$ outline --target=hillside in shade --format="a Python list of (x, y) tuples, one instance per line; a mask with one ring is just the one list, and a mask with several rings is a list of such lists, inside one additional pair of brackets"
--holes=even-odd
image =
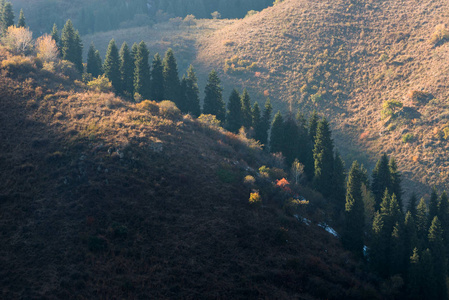
[[(0, 299), (102, 299), (125, 298), (135, 299), (162, 298), (225, 298), (342, 299), (377, 298), (376, 281), (351, 254), (343, 250), (338, 239), (317, 225), (323, 219), (326, 202), (320, 195), (303, 186), (300, 191), (310, 202), (310, 206), (295, 212), (282, 208), (287, 196), (274, 184), (273, 179), (260, 176), (257, 170), (262, 165), (273, 166), (274, 160), (251, 141), (182, 115), (170, 102), (157, 103), (149, 101), (138, 104), (127, 102), (111, 94), (89, 91), (74, 73), (46, 70), (30, 57), (15, 62), (3, 49), (0, 54), (2, 68), (0, 78), (0, 217)], [(262, 206), (251, 206), (248, 201), (252, 189), (259, 189), (262, 199)], [(248, 174), (256, 179), (252, 182), (244, 179)], [(302, 220), (309, 217), (312, 222)]]

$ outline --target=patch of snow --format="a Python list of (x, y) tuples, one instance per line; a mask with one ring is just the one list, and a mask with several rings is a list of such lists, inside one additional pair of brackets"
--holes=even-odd
[(294, 216), (297, 220), (302, 222), (306, 224), (308, 227), (311, 223), (312, 222), (308, 219), (303, 217), (298, 216), (300, 215), (295, 214)]
[(366, 258), (368, 255), (369, 248), (365, 245), (364, 244), (363, 250), (363, 254)]
[(318, 226), (324, 229), (329, 233), (336, 237), (338, 237), (338, 233), (331, 227), (326, 224), (327, 223), (321, 222), (323, 223), (319, 223)]

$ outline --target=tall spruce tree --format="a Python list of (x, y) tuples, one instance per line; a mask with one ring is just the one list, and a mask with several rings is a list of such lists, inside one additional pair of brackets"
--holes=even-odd
[(332, 180), (332, 188), (333, 192), (332, 196), (335, 201), (335, 205), (336, 209), (339, 213), (343, 211), (345, 206), (345, 198), (346, 194), (345, 185), (345, 179), (346, 177), (345, 172), (345, 168), (344, 163), (338, 151), (336, 151), (334, 162)]
[(271, 127), (270, 142), (269, 144), (271, 153), (275, 153), (282, 152), (282, 148), (284, 141), (284, 120), (279, 110), (274, 117), (273, 122)]
[(150, 89), (151, 99), (158, 101), (160, 101), (164, 100), (164, 83), (163, 66), (161, 56), (157, 53), (156, 53), (153, 59), (152, 63), (151, 74)]
[(374, 216), (372, 227), (372, 236), (371, 245), (369, 253), (369, 262), (371, 266), (371, 269), (378, 273), (380, 275), (384, 277), (388, 274), (388, 266), (387, 253), (389, 238), (385, 223), (386, 215), (377, 211)]
[(150, 99), (150, 76), (149, 55), (149, 51), (145, 43), (146, 42), (141, 41), (138, 45), (135, 55), (134, 81), (134, 93), (138, 93), (144, 99)]
[(421, 279), (420, 260), (418, 248), (415, 247), (410, 258), (410, 262), (408, 271), (407, 282), (407, 295), (409, 299), (417, 300), (421, 299), (421, 290), (420, 288), (422, 283)]
[(417, 234), (419, 245), (419, 247), (421, 250), (426, 243), (427, 241), (428, 226), (427, 207), (425, 200), (422, 197), (416, 209), (416, 215), (415, 219)]
[(81, 74), (84, 70), (82, 54), (83, 56), (83, 46), (81, 38), (79, 33), (76, 29), (74, 39), (74, 62), (73, 62), (75, 66)]
[(312, 143), (312, 149), (314, 148), (315, 142), (315, 136), (316, 136), (319, 119), (319, 118), (317, 113), (315, 109), (310, 116), (309, 119), (309, 126), (308, 124), (309, 132), (309, 136), (310, 140)]
[(252, 124), (251, 107), (251, 102), (249, 94), (246, 88), (244, 90), (241, 96), (241, 108), (242, 124), (245, 128), (249, 129), (250, 128)]
[(6, 2), (3, 6), (1, 18), (1, 23), (3, 28), (3, 32), (4, 32), (8, 29), (7, 28), (14, 25), (14, 18), (15, 18), (12, 5), (10, 2)]
[(403, 206), (402, 195), (403, 193), (401, 185), (401, 175), (398, 169), (396, 162), (396, 160), (392, 157), (390, 160), (389, 165), (391, 177), (390, 183), (391, 193), (396, 195), (398, 202), (402, 211)]
[(194, 69), (191, 64), (187, 71), (187, 75), (184, 79), (185, 85), (183, 94), (185, 98), (185, 112), (197, 117), (201, 114), (200, 102), (199, 95), (199, 91), (196, 74)]
[(272, 108), (270, 99), (268, 98), (265, 103), (259, 130), (256, 127), (255, 138), (257, 140), (267, 148), (266, 146), (268, 142), (268, 131), (270, 130), (271, 122)]
[(315, 146), (313, 151), (314, 163), (314, 168), (315, 172), (313, 180), (315, 186), (317, 190), (321, 192), (325, 197), (332, 195), (332, 181), (334, 160), (333, 145), (333, 141), (331, 137), (331, 132), (328, 121), (325, 119), (319, 122), (315, 139)]
[(112, 39), (109, 43), (107, 50), (106, 55), (103, 66), (105, 76), (109, 79), (117, 94), (121, 94), (123, 90), (122, 87), (122, 78), (120, 70), (120, 61), (119, 52), (114, 39)]
[(52, 28), (51, 36), (52, 38), (55, 42), (58, 47), (59, 53), (60, 51), (59, 55), (62, 55), (61, 50), (61, 43), (58, 29), (56, 24), (55, 22)]
[(135, 63), (136, 58), (139, 46), (139, 44), (137, 43), (133, 43), (132, 47), (131, 48), (131, 55), (133, 59), (134, 63)]
[(435, 279), (435, 291), (437, 298), (435, 299), (446, 299), (448, 298), (446, 282), (447, 272), (446, 252), (445, 251), (443, 236), (443, 229), (439, 220), (437, 216), (435, 216), (432, 221), (429, 231), (428, 237), (429, 243), (429, 247), (431, 251), (433, 260), (432, 259)]
[[(310, 181), (314, 176), (314, 164), (312, 142), (309, 137), (307, 126), (307, 122), (303, 114), (298, 110), (296, 117), (298, 128), (298, 137), (297, 137), (299, 145), (298, 159), (304, 166), (304, 171)], [(345, 191), (345, 187), (342, 188), (344, 189), (343, 196), (343, 204), (340, 211), (344, 211)]]
[(252, 137), (255, 137), (255, 131), (257, 131), (261, 126), (261, 112), (260, 107), (257, 101), (253, 104), (253, 106), (251, 111), (252, 117), (252, 123), (251, 127), (254, 129), (254, 136)]
[(185, 107), (184, 103), (180, 103), (182, 99), (181, 98), (180, 83), (177, 63), (172, 49), (168, 49), (165, 55), (163, 62), (163, 67), (164, 89), (164, 95), (167, 100), (170, 100), (176, 103), (177, 106), (182, 108)]
[(438, 219), (440, 220), (442, 228), (444, 229), (443, 231), (443, 235), (444, 245), (446, 252), (446, 258), (449, 258), (449, 200), (447, 195), (445, 191), (444, 191), (441, 196), (438, 205)]
[(430, 228), (432, 222), (434, 218), (434, 217), (438, 215), (438, 194), (435, 187), (433, 187), (431, 192), (428, 209), (428, 228)]
[(83, 46), (78, 32), (74, 28), (70, 18), (66, 23), (62, 31), (61, 38), (61, 50), (62, 58), (73, 63), (77, 69), (81, 72), (83, 71), (82, 56), (82, 52)]
[(435, 277), (434, 263), (433, 254), (429, 248), (423, 251), (421, 256), (420, 263), (420, 286), (419, 290), (420, 290), (418, 299), (425, 300), (444, 299), (442, 298), (438, 298), (437, 289), (438, 289), (437, 284), (437, 280)]
[(416, 226), (415, 221), (410, 211), (408, 211), (405, 217), (404, 226), (404, 248), (405, 254), (404, 256), (408, 258), (409, 257), (414, 254), (412, 252), (414, 248), (418, 246), (418, 240), (416, 230)]
[(25, 15), (24, 17), (23, 9), (21, 9), (19, 15), (19, 17), (17, 27), (21, 27), (25, 28), (26, 26)]
[(399, 222), (396, 222), (393, 227), (390, 239), (389, 263), (390, 267), (390, 275), (402, 274), (400, 275), (406, 274), (406, 268), (408, 264), (409, 256), (406, 256), (405, 249), (404, 240), (405, 240), (403, 228)]
[(228, 110), (226, 117), (226, 127), (230, 132), (237, 133), (242, 126), (242, 113), (241, 109), (242, 109), (241, 103), (240, 96), (237, 90), (233, 89), (229, 98), (227, 106)]
[(122, 86), (122, 91), (127, 97), (132, 99), (134, 94), (134, 72), (135, 64), (132, 57), (130, 49), (127, 43), (125, 42), (121, 45), (120, 54), (120, 71)]
[(345, 215), (341, 241), (346, 248), (359, 256), (363, 256), (365, 222), (364, 211), (364, 205), (361, 186), (362, 184), (360, 176), (360, 165), (355, 161), (352, 166), (349, 172), (346, 192)]
[(209, 74), (207, 83), (205, 89), (205, 94), (203, 112), (205, 114), (211, 114), (216, 116), (216, 118), (222, 122), (224, 122), (226, 117), (226, 113), (225, 104), (222, 98), (222, 93), (221, 82), (215, 70), (212, 70)]
[(408, 207), (407, 210), (410, 211), (411, 214), (414, 219), (416, 217), (417, 201), (418, 203), (416, 195), (413, 191), (408, 203)]
[(372, 173), (372, 191), (374, 195), (376, 201), (376, 205), (375, 209), (379, 209), (379, 206), (386, 188), (391, 192), (391, 174), (390, 170), (389, 161), (387, 155), (384, 153), (377, 163)]
[(95, 78), (102, 74), (102, 64), (101, 57), (99, 57), (99, 52), (95, 48), (94, 44), (92, 43), (89, 48), (87, 57), (87, 61), (86, 72), (89, 73)]
[(298, 138), (299, 134), (299, 130), (295, 119), (290, 114), (286, 119), (284, 123), (283, 134), (283, 142), (281, 148), (283, 154), (287, 165), (291, 166), (294, 161), (298, 156), (299, 151), (299, 147), (300, 147)]

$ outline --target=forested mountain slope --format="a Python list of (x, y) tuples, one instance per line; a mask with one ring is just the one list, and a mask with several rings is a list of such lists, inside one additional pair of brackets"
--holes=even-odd
[[(168, 102), (159, 103), (148, 101), (137, 104), (125, 101), (113, 95), (90, 91), (78, 80), (80, 74), (44, 69), (34, 57), (14, 56), (0, 50), (1, 71), (0, 75), (0, 189), (0, 299), (33, 299), (128, 298), (132, 299), (165, 298), (202, 298), (377, 299), (376, 279), (364, 271), (342, 247), (338, 239), (316, 225), (324, 213), (315, 207), (311, 211), (312, 224), (286, 213), (281, 207), (286, 197), (270, 180), (258, 176), (256, 170), (263, 164), (271, 167), (272, 159), (250, 141), (203, 124), (182, 114)], [(250, 206), (248, 199), (252, 188), (259, 189), (263, 206)], [(309, 191), (310, 205), (323, 200), (317, 193)], [(254, 175), (255, 182), (244, 182), (245, 175)]]
[(61, 27), (69, 17), (83, 34), (108, 31), (123, 28), (131, 28), (137, 26), (146, 26), (165, 21), (170, 18), (179, 17), (183, 18), (189, 14), (194, 15), (198, 18), (212, 18), (211, 13), (218, 11), (217, 17), (228, 18), (243, 18), (251, 10), (261, 10), (273, 4), (273, 0), (152, 0), (134, 0), (130, 1), (116, 0), (96, 0), (92, 1), (82, 0), (71, 1), (37, 0), (12, 0), (18, 16), (19, 9), (23, 9), (32, 31), (37, 32), (43, 32), (50, 31), (54, 22)]
[[(449, 48), (447, 27), (449, 22), (449, 8), (444, 1), (416, 0), (358, 1), (336, 0), (329, 1), (287, 0), (250, 17), (246, 18), (203, 38), (199, 42), (197, 61), (205, 69), (215, 68), (221, 70), (226, 87), (238, 79), (242, 87), (246, 87), (261, 98), (269, 95), (277, 108), (294, 111), (298, 108), (305, 112), (315, 109), (329, 118), (333, 124), (336, 144), (347, 158), (358, 158), (370, 166), (379, 153), (385, 152), (396, 157), (408, 183), (407, 188), (414, 188), (420, 193), (426, 192), (420, 184), (435, 185), (447, 188), (449, 172), (448, 149), (448, 101)], [(388, 100), (397, 100), (388, 103), (390, 107), (383, 106)]]

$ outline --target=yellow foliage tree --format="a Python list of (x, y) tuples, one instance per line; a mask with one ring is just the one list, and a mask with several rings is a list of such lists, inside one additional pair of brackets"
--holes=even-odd
[(58, 56), (58, 48), (55, 41), (50, 35), (46, 34), (37, 39), (35, 45), (35, 46), (37, 53), (38, 58), (42, 59), (42, 60), (47, 62), (56, 60)]
[(6, 31), (2, 40), (3, 44), (10, 50), (18, 54), (24, 54), (31, 49), (32, 45), (32, 33), (29, 29), (22, 27), (10, 26)]

